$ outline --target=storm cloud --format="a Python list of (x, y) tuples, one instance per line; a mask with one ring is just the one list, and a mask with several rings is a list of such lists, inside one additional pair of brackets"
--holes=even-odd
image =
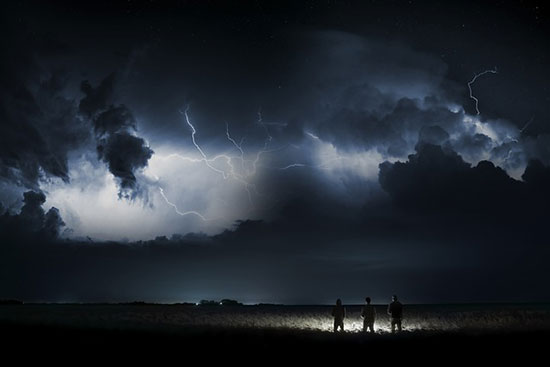
[(23, 194), (23, 205), (19, 214), (11, 215), (8, 213), (2, 213), (0, 220), (0, 226), (4, 235), (8, 238), (14, 236), (24, 241), (29, 238), (41, 238), (45, 240), (54, 240), (58, 238), (61, 230), (65, 225), (61, 217), (57, 208), (51, 207), (46, 213), (42, 207), (46, 200), (45, 196), (42, 192), (28, 191)]
[[(33, 56), (24, 53), (17, 44), (10, 52), (10, 57), (2, 61), (2, 79), (0, 117), (2, 124), (2, 132), (0, 136), (0, 175), (15, 184), (38, 190), (40, 178), (55, 177), (68, 182), (68, 153), (86, 143), (90, 135), (85, 125), (77, 116), (77, 107), (74, 99), (67, 98), (64, 93), (66, 82), (65, 72), (53, 72), (46, 74), (45, 78), (29, 81), (25, 80), (31, 75), (40, 75), (39, 68), (34, 62)], [(27, 67), (29, 74), (23, 76), (13, 69)]]
[(382, 188), (387, 191), (398, 206), (417, 211), (426, 211), (437, 217), (446, 212), (457, 216), (472, 215), (482, 218), (486, 221), (522, 222), (526, 221), (541, 224), (539, 215), (549, 199), (548, 194), (539, 189), (548, 182), (549, 168), (537, 160), (530, 160), (520, 181), (513, 179), (501, 168), (488, 161), (481, 161), (475, 166), (465, 162), (460, 155), (450, 149), (436, 145), (419, 143), (416, 154), (409, 155), (407, 162), (385, 163), (380, 164), (379, 180)]
[(107, 164), (110, 172), (118, 179), (120, 187), (118, 198), (132, 199), (144, 196), (144, 192), (137, 181), (135, 174), (136, 171), (144, 168), (154, 152), (147, 144), (144, 139), (137, 136), (137, 125), (134, 117), (129, 109), (123, 105), (109, 105), (112, 99), (115, 74), (110, 74), (96, 88), (92, 87), (88, 81), (82, 81), (81, 89), (85, 96), (80, 102), (79, 107), (80, 112), (88, 117), (92, 121), (97, 141), (98, 158)]

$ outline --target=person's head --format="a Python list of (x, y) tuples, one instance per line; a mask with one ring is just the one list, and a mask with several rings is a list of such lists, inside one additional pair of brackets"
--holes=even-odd
[(337, 299), (336, 301), (336, 305), (341, 306), (342, 304), (342, 303), (341, 299)]
[(398, 300), (398, 299), (397, 295), (393, 295), (392, 297), (392, 301), (394, 301), (394, 302)]
[(370, 297), (366, 297), (365, 300), (367, 304), (370, 304), (371, 300), (371, 298)]

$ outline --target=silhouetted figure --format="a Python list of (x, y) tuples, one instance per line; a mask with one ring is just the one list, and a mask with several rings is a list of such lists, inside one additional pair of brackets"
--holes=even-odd
[(365, 298), (366, 303), (363, 307), (362, 309), (361, 316), (363, 319), (363, 332), (367, 332), (368, 329), (370, 329), (370, 332), (373, 333), (375, 332), (374, 328), (374, 324), (376, 316), (376, 311), (374, 306), (370, 304), (371, 300), (370, 296)]
[(391, 329), (393, 334), (395, 331), (395, 326), (397, 326), (399, 332), (403, 331), (402, 330), (402, 324), (403, 306), (398, 300), (396, 295), (392, 295), (392, 302), (389, 304), (387, 312), (391, 317)]
[(344, 320), (346, 316), (346, 312), (345, 307), (344, 308), (340, 299), (337, 299), (336, 304), (333, 308), (332, 311), (332, 315), (334, 318), (334, 332), (336, 332), (338, 328), (339, 326), (342, 332), (343, 330), (344, 332)]

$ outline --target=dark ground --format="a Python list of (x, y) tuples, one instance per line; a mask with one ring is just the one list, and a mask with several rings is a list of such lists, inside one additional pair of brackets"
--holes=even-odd
[(200, 364), (237, 362), (247, 364), (271, 364), (271, 362), (330, 361), (340, 362), (358, 358), (368, 365), (380, 360), (384, 364), (434, 363), (442, 365), (459, 362), (477, 364), (482, 361), (489, 363), (514, 361), (523, 365), (530, 359), (544, 365), (550, 349), (550, 331), (492, 332), (404, 332), (398, 335), (365, 335), (358, 333), (335, 334), (326, 332), (278, 329), (251, 329), (192, 327), (174, 331), (158, 331), (82, 328), (20, 324), (2, 322), (0, 326), (0, 332), (3, 336), (1, 344), (3, 359), (15, 357), (27, 361), (70, 361), (79, 364), (97, 360), (107, 362), (122, 361), (126, 363), (173, 361), (177, 364)]

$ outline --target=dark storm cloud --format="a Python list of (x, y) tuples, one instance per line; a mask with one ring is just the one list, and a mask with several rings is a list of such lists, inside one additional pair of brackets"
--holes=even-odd
[(515, 202), (521, 198), (521, 183), (511, 178), (500, 168), (494, 166), (491, 162), (483, 161), (474, 167), (464, 161), (460, 155), (449, 149), (445, 150), (440, 146), (429, 144), (419, 144), (416, 154), (410, 155), (407, 162), (381, 163), (379, 177), (382, 188), (389, 193), (398, 205), (416, 210), (424, 210), (435, 213), (439, 213), (443, 210), (460, 215), (471, 212), (477, 215), (485, 215), (485, 211), (494, 211), (496, 215), (509, 207), (515, 210)]
[(457, 139), (453, 143), (453, 147), (461, 152), (464, 156), (468, 156), (471, 160), (475, 160), (477, 156), (478, 157), (483, 157), (485, 153), (491, 151), (492, 147), (492, 141), (487, 135), (476, 133), (472, 135), (464, 135)]
[[(545, 300), (544, 284), (547, 271), (542, 257), (548, 255), (546, 250), (514, 242), (522, 238), (510, 231), (498, 234), (498, 244), (485, 242), (495, 234), (490, 228), (486, 234), (471, 231), (469, 226), (460, 227), (461, 233), (456, 239), (440, 233), (437, 228), (428, 228), (426, 223), (409, 223), (407, 217), (377, 215), (350, 222), (340, 221), (337, 216), (316, 215), (307, 209), (296, 211), (298, 204), (288, 210), (295, 215), (270, 223), (251, 221), (241, 222), (235, 230), (229, 230), (217, 236), (174, 235), (171, 239), (160, 237), (154, 240), (123, 244), (114, 242), (92, 243), (88, 241), (53, 242), (28, 240), (12, 247), (13, 240), (0, 249), (2, 267), (11, 277), (1, 277), (0, 288), (3, 294), (29, 301), (51, 300), (62, 301), (124, 301), (139, 300), (172, 302), (229, 297), (248, 302), (283, 302), (287, 303), (330, 302), (337, 297), (360, 302), (365, 291), (383, 301), (385, 295), (396, 292), (409, 302), (413, 300), (451, 302), (491, 298), (497, 300), (505, 293), (505, 300)], [(304, 226), (294, 222), (303, 212), (309, 214)], [(33, 268), (32, 275), (24, 270)], [(527, 267), (517, 266), (518, 261)], [(525, 281), (531, 285), (525, 289)]]
[(514, 180), (502, 169), (487, 161), (481, 161), (475, 167), (463, 161), (462, 157), (450, 149), (430, 144), (419, 144), (416, 154), (410, 155), (407, 162), (385, 163), (380, 165), (379, 179), (382, 188), (389, 193), (395, 205), (406, 210), (411, 215), (423, 215), (436, 225), (449, 221), (457, 226), (471, 226), (472, 235), (484, 236), (484, 232), (494, 231), (493, 242), (506, 241), (503, 237), (508, 230), (517, 233), (528, 233), (532, 242), (507, 246), (510, 248), (521, 246), (542, 245), (544, 228), (544, 209), (550, 202), (550, 196), (547, 191), (540, 189), (548, 183), (550, 169), (537, 160), (530, 160), (522, 177), (523, 181)]
[(541, 134), (534, 137), (530, 137), (526, 140), (524, 149), (527, 154), (536, 159), (540, 160), (547, 165), (550, 165), (550, 134)]
[(89, 81), (86, 80), (81, 83), (81, 90), (86, 96), (80, 101), (79, 106), (80, 112), (85, 114), (89, 117), (92, 117), (98, 111), (106, 109), (112, 102), (115, 77), (114, 72), (101, 81), (98, 87), (94, 89), (91, 85)]
[(444, 129), (437, 125), (431, 126), (423, 126), (419, 133), (419, 140), (418, 138), (419, 143), (426, 143), (436, 145), (442, 145), (449, 140), (450, 136)]
[(94, 122), (94, 130), (99, 137), (107, 136), (111, 134), (114, 134), (120, 131), (134, 131), (137, 129), (135, 120), (130, 110), (123, 105), (115, 107), (113, 106), (98, 115)]
[[(417, 141), (419, 134), (422, 134), (422, 139), (433, 139), (440, 140), (448, 137), (449, 132), (463, 133), (464, 129), (461, 113), (453, 113), (445, 106), (437, 106), (419, 107), (423, 100), (412, 100), (408, 98), (399, 99), (394, 105), (392, 109), (380, 116), (372, 115), (365, 111), (344, 109), (337, 112), (317, 126), (319, 136), (324, 140), (332, 142), (342, 150), (365, 149), (375, 148), (381, 152), (390, 156), (403, 156), (412, 150)], [(437, 126), (443, 131), (439, 133), (426, 131), (431, 126)], [(443, 135), (447, 134), (447, 136), (435, 136), (434, 134)]]
[(537, 160), (531, 160), (528, 165), (522, 177), (526, 184), (529, 190), (534, 196), (538, 196), (538, 198), (544, 201), (540, 204), (546, 205), (548, 200), (549, 195), (547, 190), (550, 185), (550, 166), (546, 166), (541, 162)]
[(115, 76), (112, 74), (107, 77), (94, 89), (88, 81), (82, 81), (81, 89), (85, 96), (80, 102), (79, 108), (80, 112), (88, 116), (92, 122), (97, 140), (97, 150), (99, 159), (107, 163), (109, 170), (119, 181), (120, 188), (119, 198), (133, 199), (144, 194), (136, 179), (135, 172), (147, 166), (148, 161), (152, 156), (154, 152), (146, 143), (144, 139), (137, 136), (137, 124), (132, 112), (124, 105), (117, 106), (110, 104), (112, 100)]
[(7, 84), (3, 84), (0, 111), (1, 126), (0, 143), (0, 175), (14, 183), (28, 187), (37, 188), (39, 179), (43, 176), (58, 177), (68, 182), (68, 153), (85, 143), (89, 137), (89, 131), (76, 115), (75, 101), (64, 97), (62, 93), (65, 85), (62, 73), (54, 73), (37, 85), (31, 86), (21, 79), (6, 78)]
[(20, 219), (28, 223), (30, 231), (38, 231), (43, 225), (45, 214), (41, 206), (45, 203), (46, 197), (42, 192), (29, 191), (24, 193), (24, 204), (19, 215)]
[(324, 140), (329, 141), (344, 149), (360, 146), (367, 149), (381, 144), (381, 150), (403, 151), (405, 143), (410, 144), (408, 134), (413, 130), (415, 136), (424, 124), (453, 124), (460, 116), (449, 111), (446, 102), (460, 92), (461, 87), (445, 78), (446, 64), (432, 55), (416, 51), (406, 45), (395, 42), (385, 43), (346, 32), (325, 31), (304, 33), (298, 38), (303, 56), (295, 76), (298, 89), (297, 97), (300, 104), (289, 102), (291, 106), (305, 106), (299, 113), (300, 120)]
[(3, 56), (0, 62), (0, 78), (2, 82), (0, 89), (0, 176), (11, 183), (29, 188), (37, 189), (39, 180), (43, 178), (56, 177), (68, 182), (68, 153), (85, 143), (89, 137), (89, 130), (82, 121), (76, 117), (77, 107), (74, 99), (67, 95), (68, 72), (62, 68), (44, 69), (41, 64), (42, 58), (54, 55), (61, 57), (68, 54), (68, 49), (45, 34), (37, 34), (30, 31), (23, 23), (15, 21), (16, 17), (2, 17), (1, 32), (3, 36), (0, 41)]
[(46, 195), (42, 192), (28, 191), (23, 194), (23, 205), (19, 214), (13, 215), (6, 213), (0, 216), (0, 226), (3, 236), (12, 241), (16, 239), (16, 244), (20, 239), (23, 244), (29, 238), (43, 239), (48, 240), (54, 240), (58, 238), (61, 229), (65, 224), (62, 219), (57, 208), (51, 207), (46, 213), (42, 207), (46, 200)]
[(99, 140), (97, 149), (99, 158), (108, 164), (109, 171), (119, 179), (121, 190), (118, 196), (133, 199), (139, 194), (138, 186), (134, 172), (146, 166), (148, 161), (152, 157), (153, 152), (145, 143), (144, 139), (125, 133), (115, 133), (105, 138)]
[[(211, 47), (204, 48), (196, 44), (197, 40), (170, 36), (166, 42), (153, 45), (147, 54), (134, 64), (135, 78), (127, 82), (126, 104), (141, 116), (147, 116), (141, 128), (162, 136), (162, 143), (176, 139), (179, 143), (190, 134), (178, 111), (191, 101), (190, 115), (196, 126), (201, 141), (223, 141), (226, 120), (235, 136), (245, 135), (258, 119), (257, 110), (262, 111), (264, 121), (279, 123), (278, 129), (285, 142), (295, 143), (305, 127), (314, 128), (318, 126), (324, 140), (339, 143), (343, 149), (354, 143), (364, 143), (371, 146), (383, 139), (397, 139), (394, 145), (400, 146), (400, 121), (397, 115), (391, 116), (392, 112), (404, 113), (408, 99), (416, 109), (426, 95), (443, 97), (456, 94), (456, 85), (444, 78), (446, 64), (430, 54), (416, 51), (402, 44), (381, 42), (345, 32), (296, 30), (292, 32), (281, 32), (257, 54), (231, 52), (231, 48), (240, 49), (248, 39), (219, 39), (206, 36)], [(152, 94), (148, 92), (150, 85), (163, 85)], [(254, 143), (253, 137), (247, 135), (246, 144)], [(219, 50), (225, 57), (221, 57), (214, 50)], [(349, 130), (359, 128), (353, 135)]]
[(60, 214), (58, 209), (52, 206), (45, 215), (44, 221), (43, 232), (47, 238), (58, 238), (60, 234), (60, 230), (65, 224)]

